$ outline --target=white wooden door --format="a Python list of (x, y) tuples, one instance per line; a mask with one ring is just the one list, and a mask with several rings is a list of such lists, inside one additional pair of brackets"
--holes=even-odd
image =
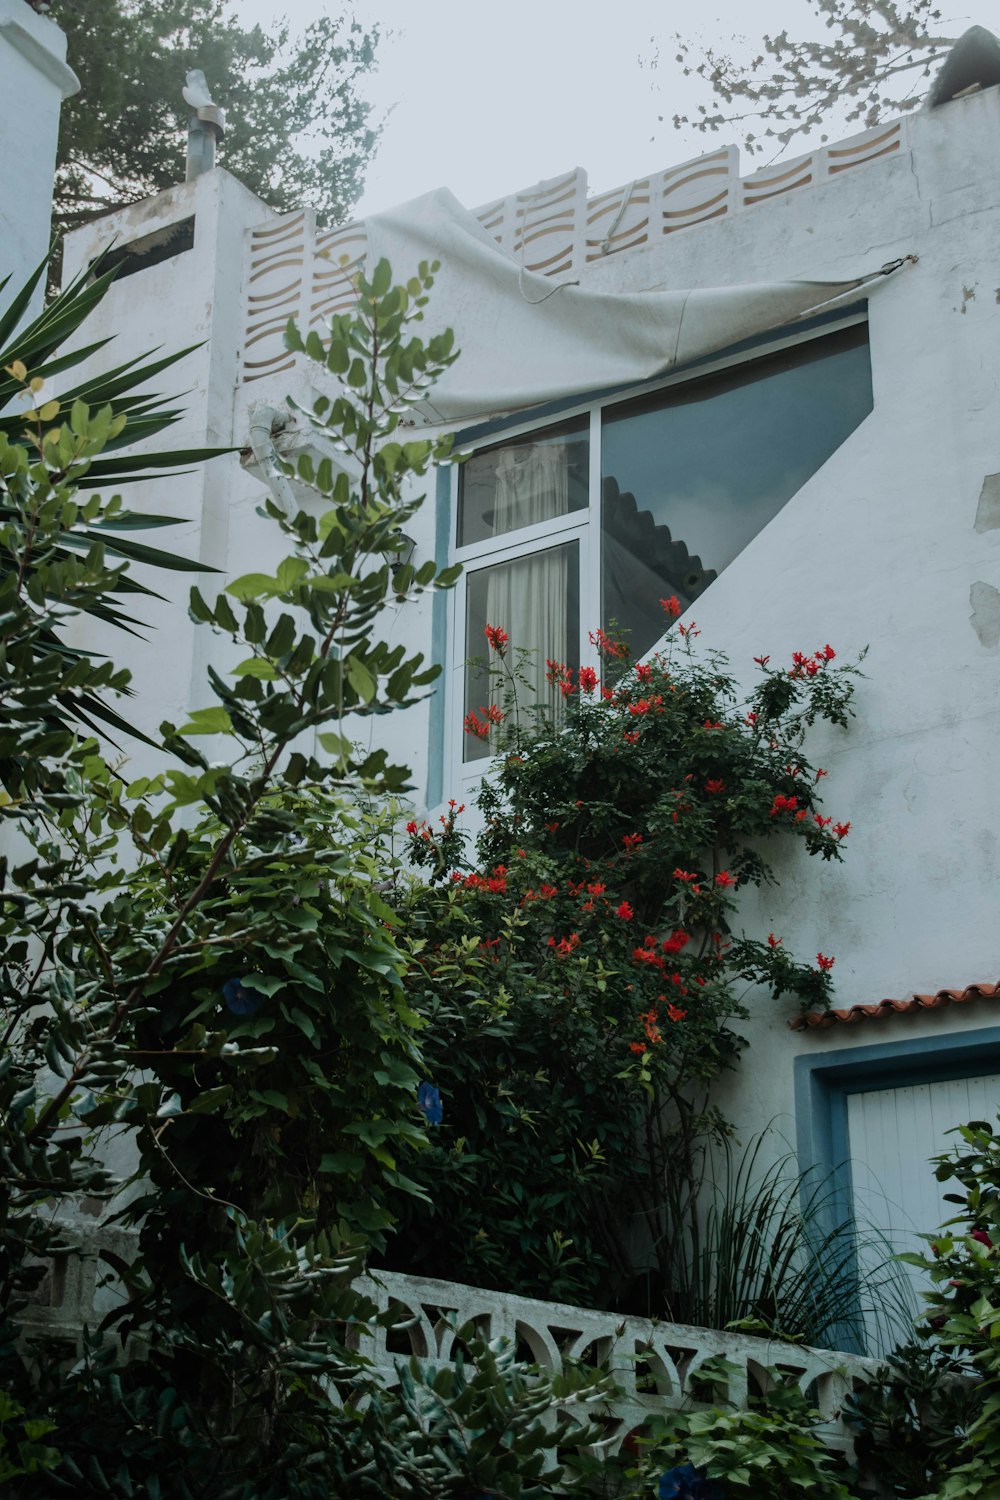
[[(855, 1214), (859, 1235), (861, 1269), (870, 1273), (889, 1251), (928, 1251), (921, 1234), (934, 1233), (957, 1207), (944, 1202), (944, 1193), (957, 1191), (958, 1184), (937, 1181), (929, 1159), (961, 1143), (947, 1132), (974, 1119), (995, 1120), (1000, 1109), (1000, 1074), (852, 1093), (847, 1098), (848, 1131)], [(914, 1266), (898, 1266), (899, 1286), (878, 1299), (882, 1308), (865, 1309), (870, 1348), (881, 1353), (891, 1332), (905, 1336), (905, 1313), (890, 1304), (910, 1298), (914, 1313), (923, 1305), (920, 1293), (931, 1285), (929, 1277)]]

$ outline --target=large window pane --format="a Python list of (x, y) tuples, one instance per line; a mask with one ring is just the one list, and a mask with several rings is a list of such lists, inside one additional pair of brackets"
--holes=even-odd
[(588, 481), (589, 419), (583, 418), (474, 453), (460, 468), (458, 545), (471, 545), (582, 509), (588, 505)]
[(648, 650), (663, 633), (666, 622), (659, 598), (674, 595), (686, 609), (774, 516), (872, 410), (873, 399), (866, 327), (853, 328), (604, 412), (602, 444), (602, 611), (605, 630), (612, 621), (629, 631), (629, 643), (636, 655)]
[[(558, 688), (546, 681), (546, 658), (560, 660), (575, 669), (579, 666), (579, 544), (575, 541), (467, 574), (466, 658), (484, 660), (489, 656), (485, 633), (486, 624), (502, 627), (508, 633), (507, 660), (515, 666), (517, 648), (525, 648), (534, 653), (520, 664), (530, 688), (518, 687), (520, 711), (542, 703), (557, 717), (563, 704)], [(490, 709), (504, 708), (504, 689), (490, 679), (483, 666), (466, 665), (465, 714), (474, 713), (484, 722)], [(469, 761), (485, 758), (496, 749), (496, 734), (488, 741), (467, 732), (464, 737), (464, 760)]]

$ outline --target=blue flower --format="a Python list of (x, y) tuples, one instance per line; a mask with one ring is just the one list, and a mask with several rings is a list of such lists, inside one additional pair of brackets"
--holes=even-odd
[(667, 1471), (660, 1477), (658, 1494), (660, 1500), (724, 1500), (724, 1493), (721, 1484), (706, 1478), (703, 1472), (689, 1462), (681, 1466), (677, 1466)]
[(227, 1008), (236, 1015), (247, 1016), (255, 1014), (263, 1004), (266, 997), (251, 985), (238, 978), (231, 978), (224, 983), (222, 991)]
[(419, 1085), (417, 1097), (417, 1104), (429, 1125), (440, 1125), (443, 1118), (443, 1109), (438, 1089), (428, 1082), (423, 1082)]

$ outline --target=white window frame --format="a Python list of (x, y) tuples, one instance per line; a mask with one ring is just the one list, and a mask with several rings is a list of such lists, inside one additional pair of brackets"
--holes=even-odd
[[(449, 562), (461, 564), (464, 569), (450, 601), (445, 709), (447, 730), (444, 785), (461, 786), (461, 800), (467, 801), (496, 758), (492, 756), (465, 762), (465, 691), (467, 574), (575, 539), (579, 539), (580, 664), (600, 667), (599, 659), (588, 635), (601, 621), (601, 502), (603, 413), (615, 407), (776, 354), (869, 322), (868, 308), (864, 308), (747, 349), (736, 354), (724, 353), (665, 378), (660, 377), (598, 400), (585, 400), (539, 419), (538, 413), (467, 443), (458, 439), (456, 446), (466, 453), (497, 446), (589, 416), (589, 501), (587, 507), (520, 530), (462, 546), (457, 543), (460, 466), (452, 467), (449, 507)], [(592, 621), (586, 618), (587, 600), (597, 600), (597, 615)], [(485, 640), (481, 654), (488, 655)]]

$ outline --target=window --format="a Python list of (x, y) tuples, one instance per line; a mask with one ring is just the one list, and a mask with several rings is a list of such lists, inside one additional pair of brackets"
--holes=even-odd
[(117, 280), (120, 280), (192, 249), (195, 242), (195, 216), (190, 217), (149, 233), (124, 245), (114, 246), (103, 254), (92, 268), (93, 276), (101, 275), (115, 266), (120, 267)]
[[(485, 624), (504, 627), (514, 648), (525, 647), (537, 653), (527, 672), (534, 691), (557, 713), (559, 694), (544, 678), (547, 657), (575, 666), (590, 658), (587, 632), (597, 624), (625, 633), (635, 656), (651, 650), (667, 623), (659, 599), (675, 595), (686, 611), (859, 425), (873, 405), (866, 322), (854, 322), (830, 332), (829, 325), (754, 358), (718, 360), (704, 373), (679, 377), (654, 392), (598, 405), (585, 414), (520, 434), (476, 451), (459, 471), (456, 543), (466, 573), (458, 601), (464, 627), (457, 635), (467, 658), (486, 657)], [(482, 669), (464, 669), (463, 715), (490, 709), (490, 685)], [(461, 759), (473, 763), (490, 754), (490, 743), (465, 733)]]

